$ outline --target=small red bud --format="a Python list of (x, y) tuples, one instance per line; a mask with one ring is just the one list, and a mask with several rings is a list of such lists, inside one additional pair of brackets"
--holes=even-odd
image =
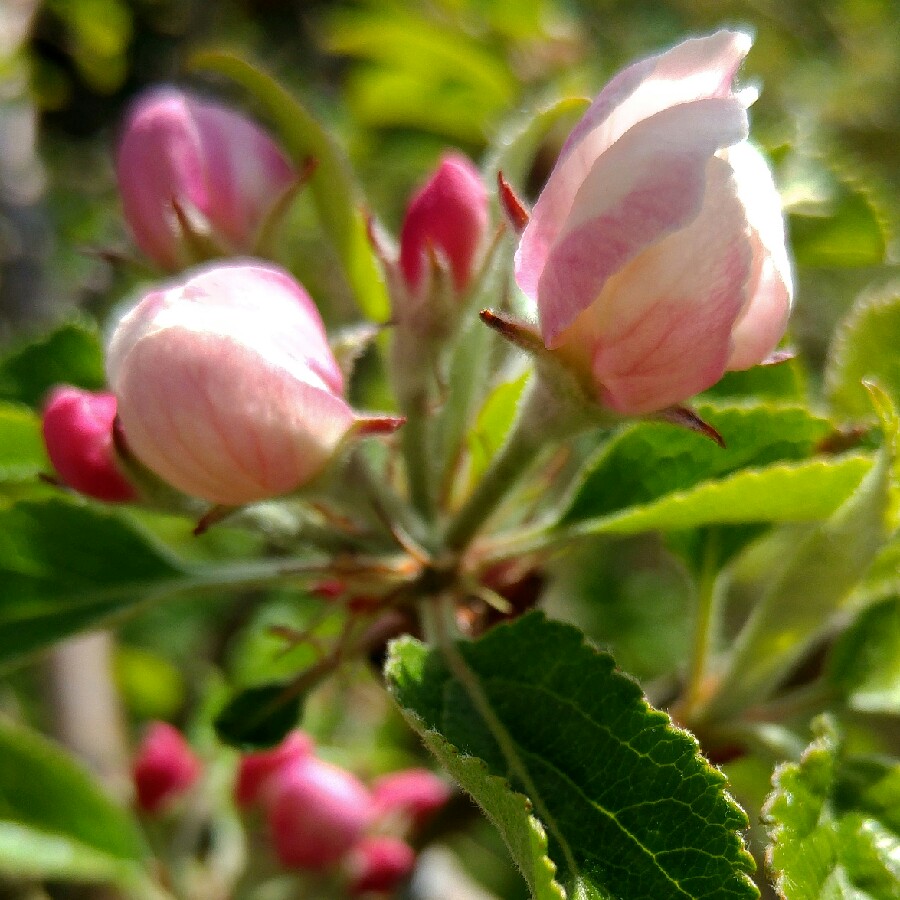
[(390, 892), (396, 889), (402, 881), (408, 877), (415, 865), (415, 851), (403, 841), (389, 836), (376, 836), (362, 839), (352, 850), (347, 859), (347, 868), (351, 877), (350, 892), (355, 895), (367, 892)]
[(163, 722), (153, 722), (147, 730), (133, 763), (132, 773), (137, 795), (138, 806), (147, 813), (158, 813), (172, 800), (185, 793), (198, 778), (201, 770), (200, 762), (180, 732), (172, 726)]
[(311, 737), (300, 731), (294, 731), (287, 736), (281, 744), (271, 750), (248, 754), (241, 759), (235, 789), (235, 800), (238, 805), (245, 807), (260, 800), (269, 780), (282, 768), (296, 761), (301, 760), (311, 755), (314, 749), (314, 743)]

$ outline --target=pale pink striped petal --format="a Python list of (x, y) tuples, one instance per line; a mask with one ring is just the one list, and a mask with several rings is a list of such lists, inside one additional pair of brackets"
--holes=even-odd
[(608, 279), (645, 249), (694, 219), (704, 201), (707, 160), (718, 150), (743, 139), (747, 133), (746, 111), (736, 99), (706, 99), (670, 108), (636, 125), (598, 160), (579, 189), (567, 219), (552, 247), (538, 247), (533, 241), (542, 235), (525, 233), (517, 255), (517, 279), (525, 291), (535, 276), (542, 336), (549, 347), (557, 346), (561, 332), (598, 297)]

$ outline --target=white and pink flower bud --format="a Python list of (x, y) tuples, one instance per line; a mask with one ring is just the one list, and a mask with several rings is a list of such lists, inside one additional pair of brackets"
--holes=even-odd
[(429, 181), (411, 198), (401, 230), (399, 265), (408, 290), (417, 297), (427, 290), (433, 258), (447, 264), (456, 291), (462, 293), (468, 286), (479, 258), (488, 224), (488, 201), (486, 189), (475, 166), (468, 158), (458, 153), (448, 153), (442, 159), (438, 168)]
[(212, 266), (170, 287), (150, 293), (120, 321), (110, 341), (107, 358), (108, 379), (118, 399), (118, 413), (130, 451), (148, 468), (184, 493), (221, 505), (238, 505), (284, 494), (303, 486), (321, 472), (357, 419), (343, 396), (344, 378), (330, 349), (320, 315), (306, 291), (282, 270), (259, 264), (243, 263)]
[(688, 41), (623, 70), (603, 89), (567, 141), (523, 233), (516, 259), (516, 279), (523, 292), (536, 302), (544, 343), (574, 370), (591, 396), (620, 414), (652, 413), (679, 403), (714, 384), (727, 370), (751, 367), (769, 356), (784, 332), (793, 297), (779, 196), (765, 161), (746, 143), (748, 92), (735, 92), (731, 83), (752, 42), (745, 33), (724, 31)]
[(373, 811), (370, 791), (352, 773), (310, 755), (279, 768), (268, 782), (264, 792), (264, 806), (277, 857), (285, 867), (310, 870), (322, 870), (337, 863), (360, 839), (372, 821)]
[(379, 893), (393, 892), (412, 872), (415, 866), (416, 857), (414, 849), (400, 839), (388, 836), (365, 837), (351, 850), (346, 862), (346, 867), (350, 880), (349, 888), (351, 894), (356, 895), (372, 892)]
[(248, 118), (225, 106), (204, 100), (175, 88), (157, 88), (140, 97), (129, 111), (117, 152), (116, 172), (125, 215), (140, 248), (160, 266), (173, 272), (194, 260), (184, 229), (184, 220), (224, 248), (236, 252), (252, 252), (259, 227), (276, 202), (295, 180), (295, 171), (270, 136)]
[(108, 502), (125, 502), (135, 498), (135, 491), (116, 466), (113, 433), (117, 405), (115, 395), (108, 393), (94, 393), (67, 385), (53, 389), (44, 407), (42, 423), (43, 436), (48, 455), (62, 482), (69, 487), (85, 495)]
[(311, 737), (300, 731), (294, 731), (289, 734), (281, 744), (271, 750), (247, 754), (240, 761), (235, 789), (235, 800), (238, 805), (244, 807), (261, 801), (265, 803), (265, 796), (269, 782), (283, 768), (312, 755), (314, 748), (314, 743)]
[(152, 722), (148, 728), (133, 762), (132, 771), (138, 806), (146, 812), (153, 814), (161, 811), (172, 801), (185, 793), (198, 778), (201, 772), (200, 763), (183, 736), (175, 727), (163, 722)]
[(438, 810), (446, 804), (452, 795), (452, 788), (442, 779), (427, 769), (414, 768), (395, 772), (382, 776), (373, 783), (372, 790), (375, 807), (379, 816), (399, 815), (409, 820), (413, 826), (420, 826)]

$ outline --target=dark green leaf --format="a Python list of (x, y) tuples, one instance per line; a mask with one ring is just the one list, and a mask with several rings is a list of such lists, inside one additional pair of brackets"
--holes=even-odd
[(133, 882), (140, 874), (147, 850), (137, 825), (128, 813), (112, 801), (79, 765), (53, 744), (25, 729), (0, 721), (0, 871), (19, 876), (50, 876), (82, 879)]
[(818, 736), (805, 752), (800, 762), (783, 765), (774, 774), (774, 791), (766, 805), (772, 843), (767, 857), (782, 897), (787, 900), (895, 900), (900, 896), (900, 840), (895, 825), (885, 821), (886, 815), (897, 812), (888, 805), (900, 801), (900, 767), (883, 763), (853, 770), (842, 757), (836, 732), (826, 719), (817, 723)]
[(89, 390), (101, 390), (105, 384), (103, 353), (98, 332), (90, 325), (74, 322), (62, 326), (49, 334), (19, 348), (0, 360), (0, 398), (34, 407), (41, 405), (49, 389), (58, 384), (69, 384)]
[(889, 288), (865, 293), (840, 327), (836, 335), (826, 375), (832, 403), (840, 414), (857, 418), (873, 417), (871, 401), (862, 381), (874, 379), (891, 395), (895, 404), (900, 405), (900, 291), (900, 285), (895, 284)]
[[(535, 897), (553, 896), (541, 845), (524, 839), (528, 833), (520, 804), (518, 816), (508, 814), (519, 794), (524, 794), (547, 834), (549, 854), (570, 897), (627, 898), (751, 898), (759, 895), (745, 873), (754, 867), (737, 832), (748, 824), (745, 816), (724, 791), (724, 777), (700, 756), (694, 739), (648, 705), (636, 683), (616, 669), (612, 657), (589, 646), (577, 629), (534, 613), (495, 629), (476, 642), (455, 644), (443, 653), (406, 638), (394, 643), (387, 669), (390, 688), (411, 724), (501, 830)], [(510, 783), (505, 791), (498, 777)]]
[(220, 740), (243, 751), (249, 751), (276, 746), (298, 723), (302, 711), (303, 696), (290, 681), (257, 686), (243, 690), (230, 700), (215, 719), (214, 726)]
[(136, 608), (142, 603), (177, 586), (185, 574), (165, 550), (117, 515), (77, 501), (56, 500), (23, 501), (0, 511), (0, 665), (7, 664), (68, 635), (84, 629), (104, 619)]
[(39, 473), (50, 471), (50, 466), (43, 444), (40, 418), (27, 407), (0, 402), (0, 482), (21, 481), (35, 479)]

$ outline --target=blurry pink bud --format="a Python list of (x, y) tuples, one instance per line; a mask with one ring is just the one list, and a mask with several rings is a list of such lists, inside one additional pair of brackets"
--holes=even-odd
[(156, 813), (170, 801), (186, 792), (198, 778), (201, 770), (199, 761), (179, 731), (169, 724), (162, 722), (153, 722), (147, 730), (133, 763), (133, 777), (139, 807), (149, 813)]
[(376, 780), (372, 787), (374, 802), (378, 815), (388, 815), (399, 812), (410, 819), (414, 825), (420, 825), (439, 809), (446, 804), (452, 793), (450, 786), (442, 779), (426, 769), (415, 768), (387, 774)]
[(268, 821), (278, 858), (284, 866), (314, 870), (323, 869), (337, 862), (360, 838), (372, 820), (371, 796), (367, 788), (350, 772), (310, 755), (279, 769), (266, 786), (264, 799)]
[(477, 169), (467, 157), (457, 153), (444, 155), (436, 172), (412, 199), (407, 210), (400, 236), (400, 265), (406, 285), (414, 294), (421, 291), (431, 265), (432, 254), (444, 259), (450, 268), (456, 290), (462, 292), (468, 286), (488, 224), (488, 206), (487, 193)]
[(350, 877), (350, 893), (355, 894), (370, 892), (390, 892), (395, 890), (411, 873), (415, 865), (415, 851), (403, 841), (389, 836), (375, 836), (362, 839), (352, 850), (347, 859), (347, 867)]
[(267, 751), (253, 753), (243, 756), (240, 762), (235, 790), (235, 801), (240, 806), (247, 806), (260, 800), (270, 779), (282, 768), (296, 761), (301, 760), (313, 753), (314, 745), (312, 738), (300, 731), (294, 731), (289, 734), (279, 746)]
[(174, 271), (190, 260), (177, 206), (189, 221), (198, 218), (212, 238), (235, 252), (251, 251), (259, 227), (277, 199), (286, 191), (296, 178), (290, 164), (268, 134), (241, 114), (220, 104), (204, 101), (176, 88), (157, 88), (141, 96), (130, 109), (117, 153), (116, 172), (126, 217), (140, 248), (160, 266)]
[(109, 502), (120, 502), (135, 499), (135, 492), (116, 467), (112, 432), (116, 413), (116, 399), (113, 394), (88, 392), (74, 387), (62, 386), (53, 390), (44, 408), (42, 425), (44, 440), (48, 455), (63, 483), (85, 495)]
[(208, 268), (167, 289), (151, 292), (121, 320), (110, 341), (106, 365), (130, 451), (156, 474), (185, 493), (222, 505), (238, 505), (283, 494), (308, 483), (323, 469), (356, 419), (343, 396), (343, 377), (328, 344), (319, 312), (305, 290), (282, 270), (261, 265), (225, 264)]
[(724, 31), (688, 41), (623, 70), (604, 88), (570, 136), (533, 211), (516, 255), (516, 279), (523, 291), (537, 303), (543, 342), (576, 372), (591, 396), (622, 414), (641, 414), (661, 410), (713, 385), (727, 370), (745, 368), (765, 360), (783, 335), (791, 305), (792, 287), (779, 197), (765, 161), (746, 143), (748, 92), (733, 92), (732, 81), (752, 42), (745, 33)]

